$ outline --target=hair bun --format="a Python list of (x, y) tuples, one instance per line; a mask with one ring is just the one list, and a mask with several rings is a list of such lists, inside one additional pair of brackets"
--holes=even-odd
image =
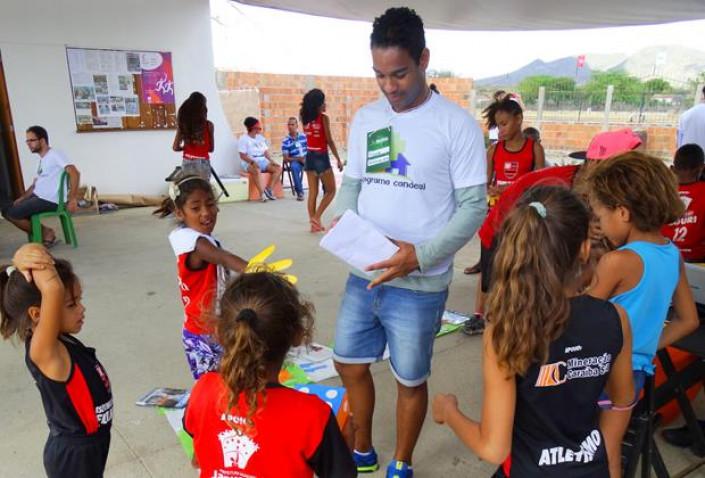
[(244, 322), (254, 328), (257, 320), (257, 313), (253, 309), (249, 308), (243, 308), (238, 314), (236, 318), (236, 322)]

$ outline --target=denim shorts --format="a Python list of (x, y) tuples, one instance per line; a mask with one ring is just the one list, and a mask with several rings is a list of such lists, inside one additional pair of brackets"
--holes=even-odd
[[(268, 167), (270, 163), (265, 157), (258, 157), (256, 158), (252, 158), (259, 168), (259, 171), (263, 173), (266, 172)], [(244, 172), (248, 171), (249, 163), (241, 159), (241, 170)]]
[[(644, 386), (647, 375), (646, 371), (640, 370), (633, 370), (634, 394), (634, 398), (631, 404), (627, 408), (633, 407), (639, 400), (641, 392)], [(598, 406), (603, 410), (611, 410), (615, 408), (614, 405), (605, 391), (603, 391), (598, 400)]]
[(423, 384), (430, 374), (432, 355), (435, 335), (439, 331), (448, 293), (447, 289), (440, 292), (424, 292), (384, 285), (378, 286), (369, 292), (366, 287), (370, 281), (350, 274), (347, 283), (344, 295), (337, 318), (334, 351), (334, 357), (337, 362), (344, 364), (366, 364), (381, 360), (386, 346), (389, 345), (391, 370), (398, 382), (407, 387), (413, 387)]
[(327, 152), (308, 151), (306, 156), (305, 163), (304, 171), (310, 171), (314, 172), (318, 175), (320, 175), (329, 169), (331, 169), (331, 165), (330, 158)]
[(210, 161), (206, 159), (184, 159), (182, 162), (182, 175), (194, 175), (202, 178), (207, 181), (210, 179), (211, 172), (210, 165)]

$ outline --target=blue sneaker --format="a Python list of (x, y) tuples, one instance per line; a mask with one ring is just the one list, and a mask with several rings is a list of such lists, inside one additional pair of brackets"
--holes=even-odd
[(404, 462), (395, 460), (392, 460), (389, 464), (387, 468), (386, 478), (413, 478), (413, 470), (411, 466)]
[(353, 452), (353, 459), (356, 465), (358, 473), (368, 473), (373, 472), (379, 469), (378, 458), (374, 448), (372, 448), (367, 452), (362, 453), (355, 450)]

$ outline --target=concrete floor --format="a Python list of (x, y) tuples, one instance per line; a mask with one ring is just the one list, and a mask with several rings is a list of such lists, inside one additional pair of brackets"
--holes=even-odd
[[(174, 259), (166, 237), (173, 225), (169, 220), (158, 220), (150, 215), (151, 209), (139, 208), (105, 215), (75, 217), (80, 246), (76, 250), (61, 244), (51, 252), (72, 261), (83, 283), (87, 317), (80, 339), (95, 347), (112, 380), (115, 403), (113, 438), (106, 476), (113, 478), (152, 477), (192, 477), (196, 476), (166, 420), (152, 409), (134, 406), (135, 399), (155, 386), (188, 387), (192, 384), (180, 342), (182, 313), (176, 285)], [(315, 340), (328, 345), (333, 339), (335, 318), (346, 274), (346, 266), (317, 247), (319, 237), (308, 233), (305, 206), (289, 197), (275, 202), (223, 204), (215, 232), (227, 248), (246, 259), (272, 242), (278, 246), (277, 258), (293, 257), (295, 274), (299, 275), (301, 291), (316, 303), (317, 312)], [(43, 477), (42, 450), (48, 432), (39, 396), (23, 363), (23, 346), (4, 343), (0, 347), (0, 375), (4, 380), (0, 392), (0, 449), (1, 477)], [(470, 338), (458, 333), (437, 339), (430, 392), (452, 392), (460, 397), (463, 410), (478, 418), (481, 398), (480, 337)], [(481, 462), (445, 428), (436, 425), (428, 418), (414, 456), (417, 477), (448, 477), (489, 476), (495, 467)], [(377, 390), (377, 405), (374, 426), (375, 445), (383, 463), (390, 459), (394, 446), (394, 399), (397, 389), (386, 362), (373, 366)], [(471, 312), (477, 278), (462, 275), (461, 269), (478, 258), (478, 244), (475, 240), (457, 254), (455, 275), (447, 308)], [(0, 221), (0, 263), (6, 263), (25, 237), (5, 221)], [(676, 470), (696, 460), (688, 450), (678, 450), (663, 444), (661, 448), (670, 469)], [(705, 407), (700, 402), (696, 410), (705, 417)], [(368, 476), (384, 476), (382, 471)], [(337, 378), (327, 382), (338, 385)], [(705, 472), (691, 475), (705, 477)]]

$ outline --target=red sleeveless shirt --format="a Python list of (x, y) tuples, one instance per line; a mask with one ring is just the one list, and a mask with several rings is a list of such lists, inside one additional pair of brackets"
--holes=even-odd
[(534, 142), (531, 138), (526, 138), (523, 146), (520, 150), (515, 152), (507, 150), (505, 144), (504, 140), (497, 142), (493, 157), (495, 183), (500, 186), (511, 184), (525, 174), (533, 170), (535, 162), (534, 153)]
[(211, 148), (210, 132), (207, 121), (204, 127), (202, 140), (197, 143), (188, 141), (184, 141), (183, 152), (183, 159), (189, 160), (202, 159), (209, 160), (209, 152)]
[(314, 120), (304, 125), (304, 131), (306, 135), (307, 143), (307, 147), (309, 151), (319, 152), (323, 153), (327, 152), (328, 147), (325, 129), (321, 113)]

